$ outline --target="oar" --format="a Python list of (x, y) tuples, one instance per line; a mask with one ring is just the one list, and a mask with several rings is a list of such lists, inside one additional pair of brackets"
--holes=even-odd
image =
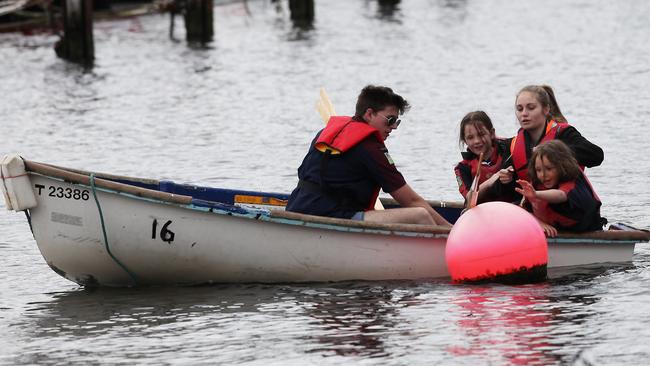
[(326, 92), (324, 88), (320, 88), (320, 97), (318, 102), (316, 106), (316, 109), (321, 116), (324, 123), (327, 123), (332, 115), (336, 115), (333, 105)]
[[(483, 152), (481, 152), (479, 156), (479, 165), (477, 169), (477, 173), (470, 187), (468, 194), (467, 205), (466, 205), (468, 209), (476, 206), (478, 197), (478, 181), (480, 177), (480, 172), (482, 164), (483, 156)], [(512, 153), (506, 159), (506, 160), (502, 162), (502, 166), (507, 165), (512, 158)], [(523, 208), (523, 201), (521, 204)]]
[(479, 180), (483, 157), (483, 152), (481, 152), (479, 156), (479, 161), (477, 170), (476, 175), (470, 187), (468, 194), (467, 204), (467, 208), (470, 209), (477, 205)]
[[(317, 112), (319, 113), (324, 123), (328, 122), (331, 116), (336, 115), (333, 105), (324, 88), (320, 88), (320, 97), (316, 107)], [(378, 196), (374, 205), (374, 210), (383, 210), (384, 207)]]

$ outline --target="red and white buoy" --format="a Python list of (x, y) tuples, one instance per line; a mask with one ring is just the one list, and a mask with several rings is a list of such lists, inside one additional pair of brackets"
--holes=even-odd
[(467, 282), (490, 281), (510, 283), (538, 282), (547, 278), (548, 247), (546, 238), (540, 225), (532, 215), (518, 206), (503, 202), (489, 202), (477, 206), (467, 211), (457, 220), (448, 237), (446, 247), (446, 262), (453, 282)]

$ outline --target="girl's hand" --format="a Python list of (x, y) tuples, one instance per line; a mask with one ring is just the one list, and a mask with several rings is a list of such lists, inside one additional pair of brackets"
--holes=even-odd
[(528, 201), (532, 203), (536, 200), (537, 196), (537, 192), (536, 191), (530, 182), (521, 179), (516, 182), (517, 183), (523, 188), (519, 188), (515, 187), (515, 191), (520, 194), (524, 196)]
[(547, 237), (556, 237), (558, 233), (556, 228), (551, 225), (544, 222), (540, 220), (538, 220), (538, 221), (544, 232)]
[(513, 179), (513, 173), (514, 169), (511, 167), (509, 167), (505, 169), (501, 169), (498, 173), (498, 176), (500, 181), (502, 184), (506, 184), (510, 183)]

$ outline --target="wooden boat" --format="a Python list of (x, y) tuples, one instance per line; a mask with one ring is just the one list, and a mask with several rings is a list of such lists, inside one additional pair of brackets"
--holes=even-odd
[[(58, 274), (81, 285), (127, 286), (138, 285), (182, 285), (230, 282), (289, 282), (420, 279), (449, 277), (445, 260), (445, 243), (450, 230), (436, 226), (401, 224), (379, 224), (291, 213), (283, 210), (287, 194), (257, 192), (177, 184), (173, 182), (134, 178), (70, 169), (24, 160), (15, 154), (2, 159), (2, 187), (8, 209), (25, 212), (38, 247), (49, 266)], [(576, 234), (563, 233), (558, 238), (549, 238), (549, 269), (598, 263), (630, 263), (636, 243), (650, 241), (650, 234), (645, 231), (626, 229)], [(463, 207), (460, 203), (430, 201), (431, 206), (453, 223)], [(395, 201), (383, 200), (385, 206), (395, 205)]]

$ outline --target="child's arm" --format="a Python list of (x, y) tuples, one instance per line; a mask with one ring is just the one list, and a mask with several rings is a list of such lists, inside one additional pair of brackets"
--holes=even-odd
[[(539, 201), (542, 200), (552, 203), (558, 203), (563, 201), (552, 202), (553, 199), (561, 199), (564, 195), (564, 201), (567, 201), (566, 193), (557, 189), (537, 191), (534, 188), (528, 181), (522, 180), (518, 180), (517, 183), (520, 184), (522, 188), (515, 188), (516, 191), (521, 194), (532, 204), (534, 213), (536, 211)], [(553, 226), (536, 217), (536, 218), (542, 229), (547, 237), (553, 237), (557, 236), (557, 229)]]
[(499, 179), (499, 175), (497, 174), (495, 174), (493, 175), (485, 181), (479, 185), (478, 190), (479, 193), (486, 190), (498, 179)]
[(517, 180), (517, 183), (521, 185), (522, 188), (515, 188), (516, 191), (524, 196), (531, 204), (535, 204), (536, 201), (540, 199), (552, 204), (562, 203), (567, 201), (567, 195), (564, 191), (557, 189), (552, 189), (536, 191), (530, 182), (523, 180)]
[(567, 195), (564, 191), (557, 189), (551, 189), (545, 190), (537, 191), (537, 197), (548, 202), (548, 203), (555, 204), (565, 202), (568, 200)]
[[(477, 203), (481, 203), (487, 200), (490, 200), (490, 198), (493, 194), (492, 191), (492, 187), (496, 180), (498, 180), (498, 176), (499, 175), (495, 174), (489, 178), (478, 186), (477, 195)], [(468, 197), (469, 195), (471, 193), (468, 193)]]

